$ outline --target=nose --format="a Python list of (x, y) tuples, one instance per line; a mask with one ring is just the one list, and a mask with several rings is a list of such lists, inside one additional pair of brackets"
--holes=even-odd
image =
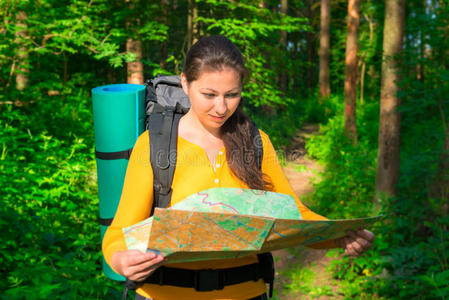
[(225, 115), (228, 109), (227, 106), (226, 99), (222, 96), (215, 98), (215, 111), (217, 115), (221, 116)]

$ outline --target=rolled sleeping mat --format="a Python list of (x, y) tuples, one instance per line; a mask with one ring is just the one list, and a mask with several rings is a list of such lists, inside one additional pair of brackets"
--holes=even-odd
[[(114, 84), (97, 87), (92, 90), (92, 94), (95, 140), (99, 201), (101, 236), (102, 241), (107, 228), (111, 223), (117, 209), (120, 199), (129, 157), (132, 149), (139, 135), (144, 131), (145, 115), (145, 86), (134, 84)], [(127, 280), (124, 277), (114, 272), (103, 259), (103, 272), (109, 278), (115, 280)]]

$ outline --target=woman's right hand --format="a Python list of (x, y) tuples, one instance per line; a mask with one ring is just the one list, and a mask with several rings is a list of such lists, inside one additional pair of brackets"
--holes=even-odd
[(114, 269), (119, 273), (128, 279), (134, 281), (142, 281), (150, 275), (160, 266), (165, 262), (164, 257), (151, 252), (144, 253), (138, 250), (127, 250), (125, 251), (118, 251), (114, 253), (111, 258), (111, 264)]

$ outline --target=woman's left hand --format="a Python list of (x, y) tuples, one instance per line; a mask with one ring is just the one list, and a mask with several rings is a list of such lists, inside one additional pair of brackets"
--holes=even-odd
[(346, 255), (351, 256), (357, 256), (368, 250), (371, 246), (374, 240), (374, 234), (368, 230), (362, 229), (364, 230), (352, 231), (348, 231), (346, 236), (336, 240), (337, 245), (341, 248), (343, 248)]

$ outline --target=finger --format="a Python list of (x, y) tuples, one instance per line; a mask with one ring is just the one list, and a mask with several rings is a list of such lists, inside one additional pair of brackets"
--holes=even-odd
[(137, 250), (131, 252), (129, 252), (126, 258), (126, 265), (129, 266), (139, 265), (145, 262), (153, 259), (157, 257), (157, 255), (155, 253), (151, 252), (143, 253)]
[[(355, 242), (359, 244), (362, 248), (363, 249), (360, 249), (363, 253), (363, 251), (370, 248), (371, 246), (371, 242), (364, 237), (365, 235), (362, 236), (358, 234), (360, 231), (356, 232), (350, 232), (348, 233), (351, 238), (352, 238), (353, 242)], [(359, 249), (356, 245), (355, 247), (358, 251)]]
[[(346, 236), (346, 244), (347, 254), (351, 256), (357, 256), (364, 252), (362, 246), (357, 243), (356, 239), (353, 238), (348, 236), (347, 238)], [(351, 233), (348, 234), (352, 235)]]
[(147, 277), (149, 272), (152, 272), (163, 265), (164, 263), (164, 261), (160, 261), (162, 262), (159, 262), (141, 271), (142, 272), (140, 273), (147, 274)]
[(367, 230), (363, 229), (364, 230), (359, 230), (357, 233), (357, 235), (363, 238), (371, 243), (373, 242), (375, 237), (373, 233)]
[(359, 244), (362, 248), (362, 249), (366, 250), (370, 248), (371, 247), (371, 243), (365, 239), (360, 237), (357, 237), (355, 240), (355, 242)]
[(348, 237), (351, 243), (356, 243), (360, 237), (355, 233), (357, 232), (349, 231), (348, 233)]
[(158, 268), (163, 265), (164, 261), (162, 261), (160, 262), (155, 264), (132, 275), (132, 278), (128, 278), (135, 281), (141, 281), (145, 279), (153, 273)]
[(347, 246), (345, 250), (345, 254), (349, 256), (357, 256), (357, 252), (354, 249), (352, 245), (353, 244), (347, 244)]
[(151, 259), (141, 263), (141, 264), (130, 267), (133, 271), (133, 273), (136, 273), (141, 272), (158, 264), (163, 262), (164, 258), (161, 256), (156, 256), (155, 258)]
[(351, 245), (353, 249), (358, 253), (356, 254), (360, 254), (363, 253), (363, 247), (356, 241), (354, 241)]
[(352, 246), (352, 242), (350, 237), (346, 237), (344, 238), (345, 244), (345, 248), (344, 246), (345, 251), (344, 251), (346, 255), (351, 256), (355, 255), (354, 254), (354, 251)]
[(128, 278), (131, 280), (138, 282), (142, 282), (147, 278), (153, 274), (156, 270), (158, 268), (153, 268), (144, 272), (138, 273), (133, 276), (133, 278)]
[(128, 267), (123, 270), (123, 275), (127, 278), (134, 280), (135, 280), (136, 274), (141, 273), (155, 265), (156, 265), (163, 262), (163, 260), (164, 260), (162, 256), (158, 256), (154, 258), (143, 262), (137, 265), (128, 266)]

